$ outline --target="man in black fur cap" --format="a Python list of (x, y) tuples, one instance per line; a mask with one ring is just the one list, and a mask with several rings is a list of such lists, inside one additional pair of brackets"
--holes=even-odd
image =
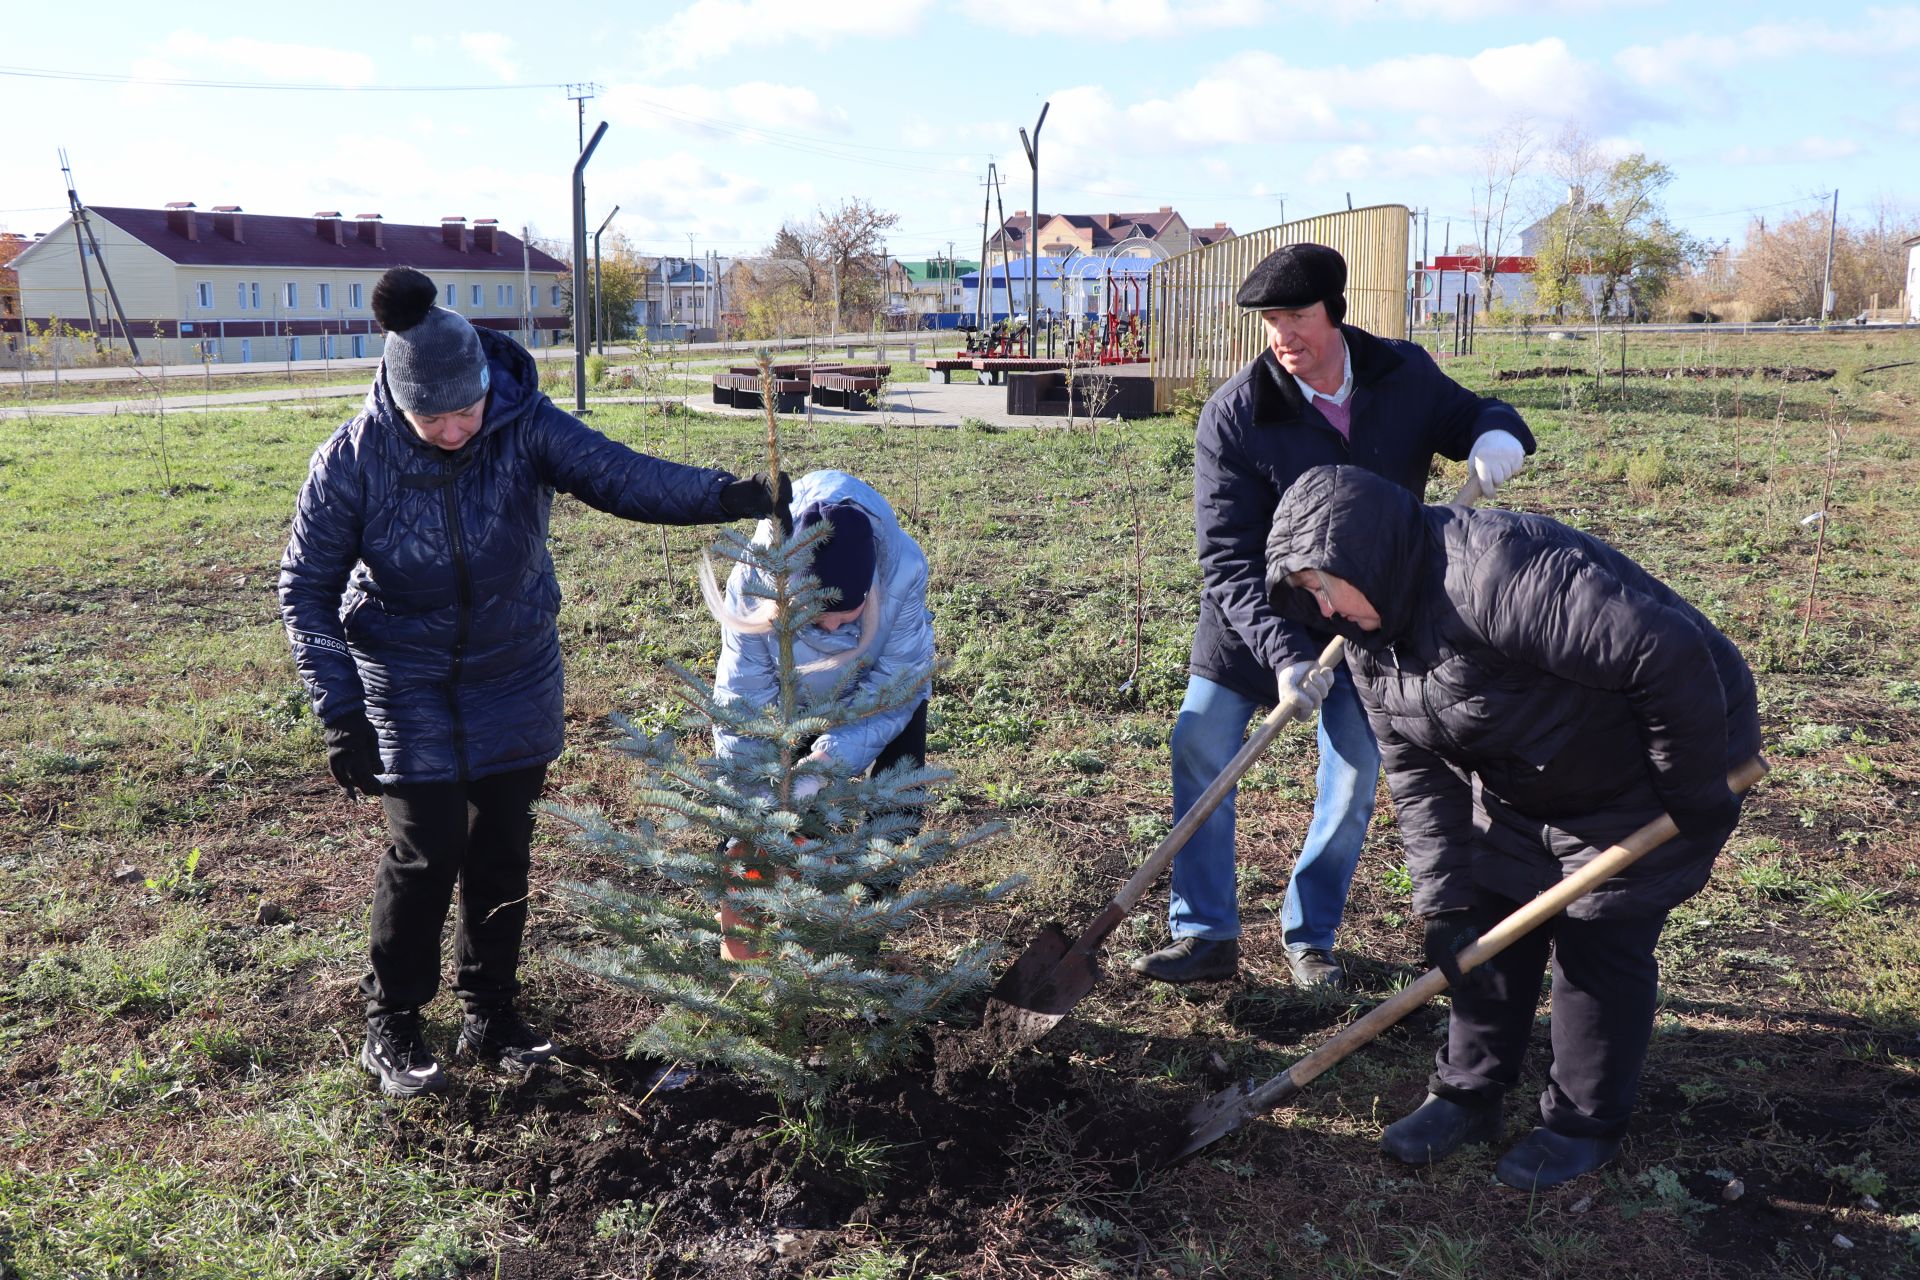
[[(1303, 243), (1283, 246), (1254, 267), (1237, 294), (1238, 305), (1260, 312), (1269, 347), (1212, 394), (1199, 419), (1195, 451), (1196, 532), (1204, 582), (1187, 691), (1172, 737), (1174, 817), (1177, 823), (1237, 751), (1254, 712), (1292, 691), (1320, 712), (1316, 807), (1285, 897), (1282, 922), (1287, 963), (1298, 986), (1343, 986), (1346, 977), (1332, 946), (1372, 811), (1380, 756), (1350, 680), (1342, 669), (1328, 689), (1312, 663), (1328, 637), (1275, 614), (1265, 591), (1265, 546), (1275, 508), (1292, 481), (1314, 465), (1354, 463), (1421, 495), (1434, 454), (1465, 460), (1488, 495), (1520, 468), (1534, 441), (1518, 413), (1501, 401), (1475, 396), (1441, 373), (1424, 349), (1345, 325), (1347, 265), (1335, 249)], [(1236, 895), (1233, 802), (1230, 796), (1194, 835), (1174, 862), (1170, 899), (1171, 945), (1135, 961), (1135, 971), (1175, 984), (1225, 979), (1237, 973), (1240, 926)]]
[(626, 519), (683, 525), (768, 517), (792, 494), (789, 481), (678, 464), (641, 454), (586, 427), (543, 394), (531, 354), (502, 332), (477, 329), (456, 312), (438, 306), (434, 281), (410, 267), (387, 271), (373, 292), (373, 310), (386, 335), (384, 354), (363, 409), (320, 444), (300, 493), (279, 580), (281, 609), (298, 670), (322, 726), (331, 774), (347, 791), (381, 797), (391, 841), (374, 872), (368, 972), (361, 981), (368, 1026), (360, 1060), (388, 1095), (403, 1097), (443, 1090), (448, 1080), (423, 1034), (420, 1011), (441, 985), (441, 930), (457, 888), (456, 991), (464, 1007), (458, 1054), (502, 1069), (524, 1071), (553, 1056), (555, 1045), (517, 1010), (517, 968), (528, 905), (532, 805), (563, 746), (563, 665), (557, 625), (560, 592), (546, 538), (556, 490)]

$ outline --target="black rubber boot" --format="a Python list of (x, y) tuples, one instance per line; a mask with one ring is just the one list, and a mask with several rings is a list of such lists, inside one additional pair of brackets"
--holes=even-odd
[(1134, 972), (1161, 981), (1176, 984), (1226, 980), (1236, 976), (1239, 951), (1237, 939), (1212, 940), (1195, 937), (1176, 938), (1168, 947), (1136, 959), (1131, 966)]
[(1508, 1186), (1525, 1191), (1535, 1191), (1550, 1188), (1602, 1167), (1616, 1157), (1622, 1144), (1619, 1139), (1582, 1138), (1560, 1134), (1544, 1127), (1536, 1127), (1501, 1158), (1494, 1171), (1497, 1179)]
[(1460, 1103), (1430, 1093), (1421, 1106), (1383, 1130), (1379, 1145), (1381, 1150), (1408, 1164), (1425, 1165), (1442, 1160), (1464, 1145), (1493, 1142), (1502, 1131), (1502, 1104), (1498, 1099), (1479, 1106)]

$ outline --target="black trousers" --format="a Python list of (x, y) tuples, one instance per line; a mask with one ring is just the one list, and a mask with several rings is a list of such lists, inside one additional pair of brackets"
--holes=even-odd
[(870, 771), (875, 775), (904, 760), (915, 767), (924, 766), (927, 748), (927, 724), (928, 702), (923, 700), (918, 706), (902, 731), (882, 749)]
[(441, 981), (441, 934), (456, 886), (461, 897), (456, 937), (456, 994), (470, 1011), (508, 1005), (518, 992), (517, 967), (526, 917), (534, 802), (543, 788), (545, 765), (466, 782), (389, 786), (382, 798), (391, 841), (376, 870), (370, 925), (369, 971), (360, 983), (369, 1016), (416, 1009), (435, 996)]
[[(1530, 1037), (1544, 973), (1551, 959), (1550, 1075), (1539, 1102), (1544, 1126), (1572, 1137), (1612, 1139), (1624, 1133), (1632, 1110), (1651, 1036), (1657, 1000), (1658, 966), (1653, 952), (1667, 914), (1625, 919), (1573, 920), (1562, 913), (1478, 968), (1486, 987), (1454, 993), (1446, 1045), (1438, 1051), (1430, 1088), (1435, 1094), (1464, 1102), (1494, 1100), (1518, 1081)], [(1483, 933), (1522, 904), (1486, 894), (1474, 909), (1474, 922)]]

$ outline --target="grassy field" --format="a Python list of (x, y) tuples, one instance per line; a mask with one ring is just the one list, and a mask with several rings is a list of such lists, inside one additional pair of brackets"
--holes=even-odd
[[(1617, 1166), (1531, 1201), (1494, 1186), (1484, 1151), (1413, 1172), (1374, 1153), (1379, 1126), (1419, 1101), (1443, 1014), (1422, 1013), (1314, 1085), (1295, 1105), (1177, 1170), (1117, 1183), (1084, 1169), (1044, 1115), (1017, 1137), (1020, 1175), (956, 1276), (1889, 1276), (1920, 1273), (1920, 432), (1920, 366), (1863, 371), (1920, 357), (1920, 334), (1629, 340), (1633, 367), (1800, 365), (1835, 371), (1827, 381), (1619, 376), (1612, 344), (1488, 338), (1449, 371), (1521, 408), (1543, 447), (1501, 500), (1605, 536), (1697, 602), (1745, 651), (1759, 676), (1771, 773), (1706, 891), (1676, 912), (1662, 941), (1663, 1002), (1635, 1130)], [(374, 806), (349, 804), (325, 773), (319, 735), (291, 672), (272, 590), (295, 491), (337, 408), (319, 403), (269, 411), (0, 422), (0, 1277), (506, 1276), (549, 1232), (547, 1183), (518, 1177), (582, 1136), (538, 1089), (461, 1078), (457, 1104), (385, 1105), (356, 1066), (365, 903), (384, 833)], [(787, 429), (791, 470), (843, 467), (885, 491), (927, 551), (943, 671), (930, 710), (934, 756), (958, 775), (944, 805), (957, 822), (1004, 816), (1013, 828), (964, 873), (1029, 872), (1012, 914), (977, 924), (1019, 948), (1046, 919), (1084, 923), (1168, 828), (1168, 745), (1196, 608), (1190, 428), (1161, 419), (1086, 432), (887, 429), (883, 421)], [(1141, 1097), (1195, 1102), (1227, 1078), (1279, 1071), (1407, 979), (1420, 948), (1389, 804), (1380, 805), (1340, 941), (1364, 990), (1334, 1001), (1295, 992), (1279, 955), (1279, 901), (1311, 808), (1311, 737), (1291, 728), (1241, 785), (1244, 980), (1197, 993), (1139, 985), (1123, 962), (1162, 938), (1160, 895), (1114, 936), (1106, 981), (1048, 1043), (1054, 1061), (1120, 1108)], [(710, 669), (718, 642), (693, 582), (701, 532), (629, 525), (560, 499), (552, 538), (563, 586), (570, 747), (550, 775), (552, 795), (631, 814), (627, 763), (608, 749), (607, 713), (671, 724), (667, 659)], [(653, 1012), (552, 959), (577, 928), (554, 888), (605, 873), (545, 822), (540, 832), (526, 976), (531, 1006), (566, 1039), (608, 1062)], [(650, 453), (749, 472), (765, 460), (754, 423), (607, 406), (593, 425)], [(697, 1274), (668, 1225), (633, 1203), (607, 1205), (574, 1275)], [(819, 1243), (813, 1276), (927, 1278), (911, 1236), (855, 1223)], [(1543, 1076), (1537, 1059), (1510, 1112), (1518, 1134)], [(444, 998), (429, 1011), (431, 1032), (450, 1045), (454, 1014)], [(1497, 383), (1497, 373), (1545, 364), (1582, 370)]]

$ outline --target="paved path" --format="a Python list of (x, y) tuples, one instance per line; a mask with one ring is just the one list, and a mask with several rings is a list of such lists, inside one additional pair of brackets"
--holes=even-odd
[[(896, 425), (952, 427), (972, 418), (997, 427), (1064, 425), (1061, 419), (1016, 417), (1006, 413), (1007, 388), (979, 384), (930, 382), (895, 384), (883, 410), (857, 411), (813, 406), (812, 421), (855, 423), (878, 427), (890, 420)], [(207, 408), (258, 410), (289, 403), (327, 403), (346, 399), (357, 404), (364, 394), (363, 387), (265, 390), (166, 396), (165, 407), (171, 413), (192, 413)], [(111, 400), (0, 407), (0, 419), (101, 416), (154, 413), (155, 396)], [(714, 405), (708, 392), (683, 397), (589, 396), (589, 408), (595, 405), (679, 402), (692, 410), (720, 415), (761, 418), (763, 410)], [(572, 397), (568, 398), (559, 407), (570, 410)]]
[[(884, 406), (871, 411), (857, 411), (813, 406), (811, 420), (862, 424), (877, 427), (889, 421), (900, 426), (958, 426), (970, 418), (998, 427), (1064, 426), (1064, 418), (1014, 416), (1006, 413), (1007, 389), (1004, 385), (931, 382), (894, 383)], [(726, 416), (764, 417), (764, 409), (741, 409), (712, 403), (710, 394), (702, 393), (683, 399), (690, 409)], [(783, 415), (794, 419), (805, 415)]]

